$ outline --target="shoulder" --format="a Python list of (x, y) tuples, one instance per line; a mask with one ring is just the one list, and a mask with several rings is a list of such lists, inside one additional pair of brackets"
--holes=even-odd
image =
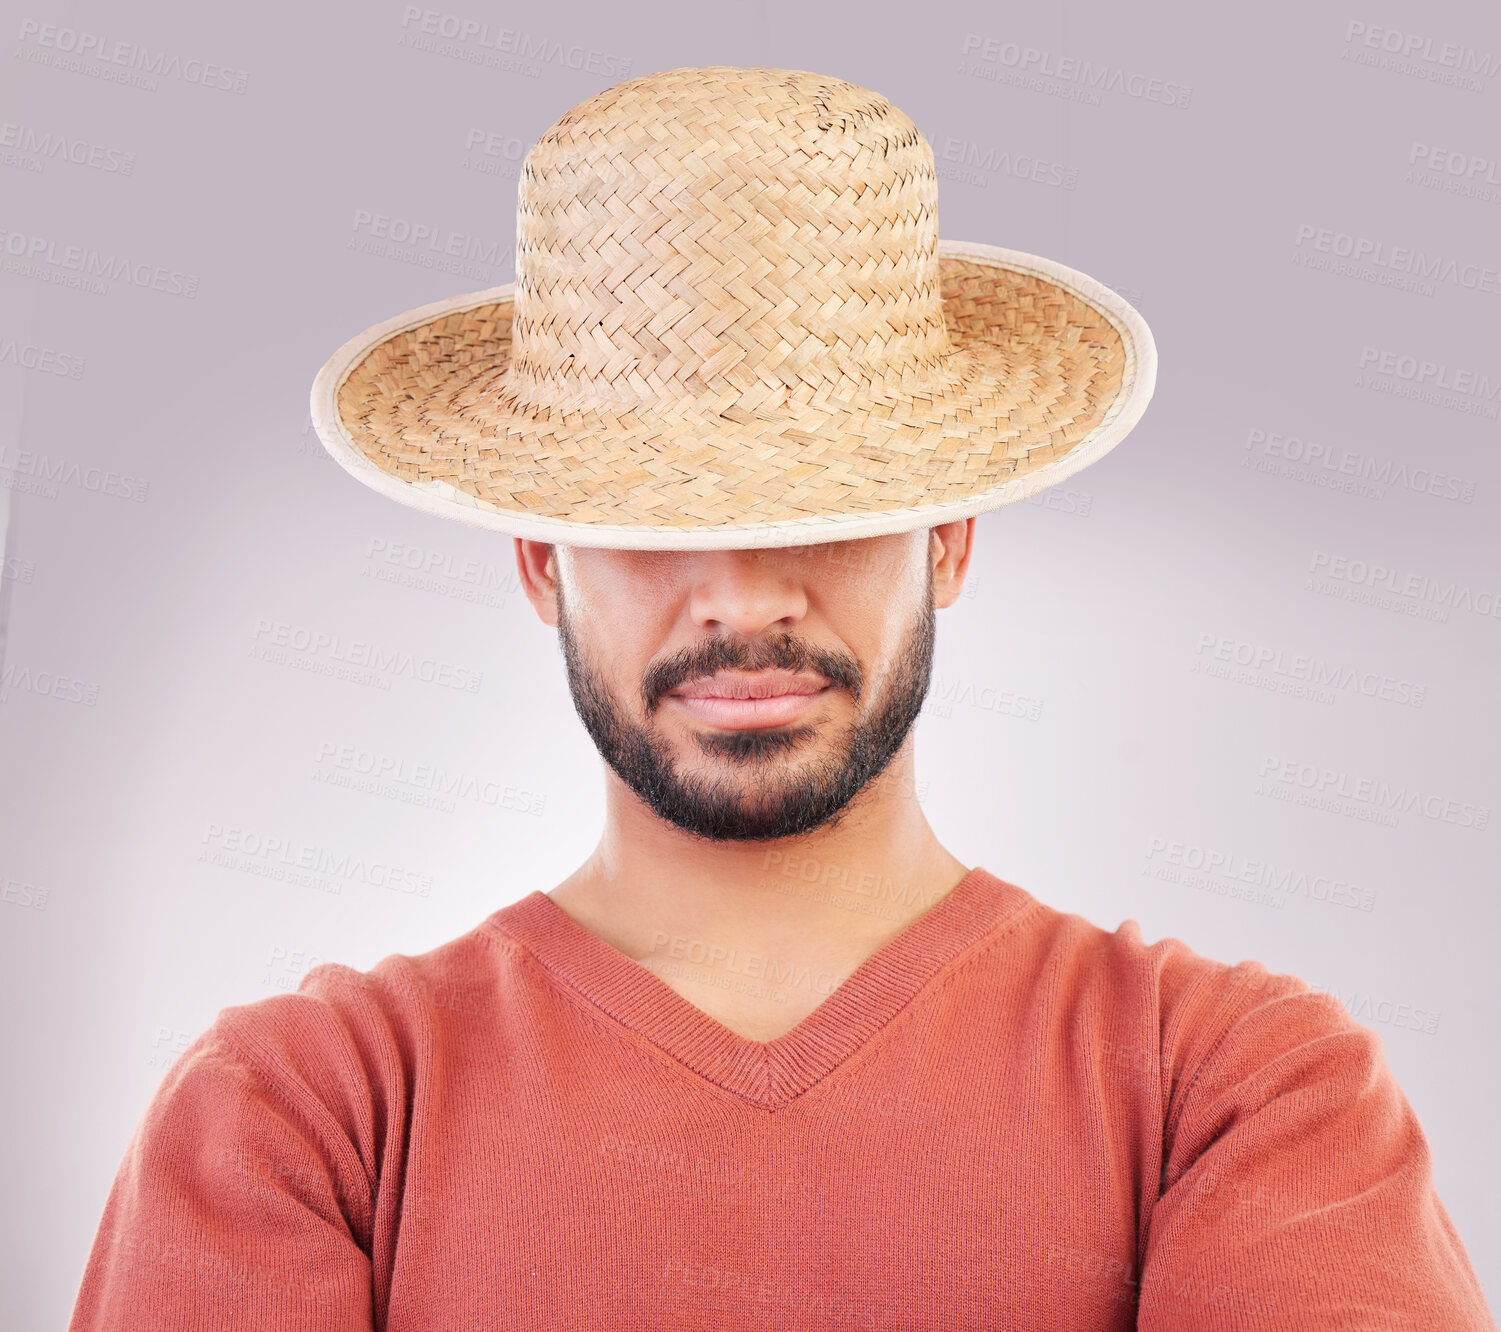
[(1025, 939), (1019, 951), (1035, 982), (1069, 1008), (1116, 1012), (1127, 1010), (1156, 1027), (1164, 1060), (1181, 1068), (1209, 1060), (1232, 1038), (1264, 1047), (1288, 1047), (1320, 1035), (1359, 1034), (1371, 1042), (1377, 1037), (1354, 1021), (1336, 996), (1316, 990), (1297, 975), (1273, 970), (1257, 959), (1225, 961), (1204, 954), (1180, 938), (1168, 936), (1148, 942), (1136, 920), (1129, 917), (1109, 930), (1080, 915), (1056, 909), (1033, 898), (1017, 920)]
[(422, 1064), (471, 1029), (494, 1029), (494, 1012), (506, 987), (506, 974), (518, 964), (517, 947), (487, 919), (464, 934), (422, 953), (388, 955), (367, 970), (329, 961), (309, 969), (296, 990), (225, 1007), (192, 1048), (250, 1067), (266, 1082), (336, 1109), (345, 1122), (360, 1118), (371, 1103), (397, 1104), (406, 1098)]
[(1113, 976), (1115, 985), (1131, 984), (1139, 1002), (1148, 1004), (1163, 1094), (1164, 1127), (1169, 1134), (1205, 1142), (1261, 1108), (1280, 1101), (1283, 1116), (1295, 1116), (1321, 1106), (1351, 1105), (1374, 1096), (1392, 1103), (1399, 1094), (1377, 1033), (1355, 1021), (1337, 996), (1315, 989), (1298, 975), (1274, 970), (1255, 958), (1228, 962), (1205, 955), (1173, 935), (1147, 943), (1136, 921), (1129, 919), (1112, 932), (1084, 925), (1075, 927), (1103, 974)]
[(1082, 917), (1037, 903), (1020, 922), (1025, 937), (1012, 951), (1024, 959), (1023, 988), (1035, 1010), (1065, 1032), (1081, 1058), (1117, 1074), (1126, 1085), (1154, 1089), (1165, 1137), (1178, 1154), (1165, 1173), (1165, 1184), (1216, 1137), (1269, 1107), (1279, 1123), (1312, 1122), (1333, 1116), (1371, 1114), (1402, 1120), (1401, 1094), (1387, 1064), (1379, 1035), (1355, 1020), (1336, 996), (1315, 989), (1297, 975), (1274, 971), (1255, 958), (1228, 962), (1205, 955), (1172, 935), (1148, 943), (1134, 918), (1109, 931)]

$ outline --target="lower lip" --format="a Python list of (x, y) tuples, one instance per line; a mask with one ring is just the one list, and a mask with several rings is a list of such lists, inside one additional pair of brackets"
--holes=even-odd
[(827, 688), (810, 694), (787, 694), (766, 698), (737, 699), (733, 698), (676, 695), (668, 695), (697, 719), (724, 728), (756, 728), (783, 725), (798, 718), (827, 692)]

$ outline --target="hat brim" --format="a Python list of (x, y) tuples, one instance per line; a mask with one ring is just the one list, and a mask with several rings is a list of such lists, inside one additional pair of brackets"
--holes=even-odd
[(588, 411), (521, 411), (501, 393), (508, 358), (514, 283), (448, 298), (397, 315), (349, 339), (321, 368), (311, 389), (311, 416), (320, 441), (348, 472), (381, 494), (427, 513), (508, 535), (558, 544), (627, 549), (710, 549), (790, 546), (874, 537), (962, 519), (1027, 498), (1073, 475), (1108, 452), (1140, 420), (1155, 387), (1156, 350), (1144, 318), (1120, 295), (1078, 271), (1034, 255), (976, 243), (939, 241), (944, 303), (953, 349), (940, 374), (877, 387), (858, 403), (818, 396), (769, 417)]

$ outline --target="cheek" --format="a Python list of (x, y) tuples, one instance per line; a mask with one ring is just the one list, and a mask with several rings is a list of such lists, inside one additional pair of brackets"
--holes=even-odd
[(636, 694), (650, 662), (666, 640), (668, 626), (658, 624), (659, 611), (637, 599), (613, 598), (606, 593), (568, 601), (568, 611), (573, 635), (584, 642), (595, 667), (618, 692)]
[(884, 675), (894, 664), (923, 607), (922, 588), (905, 583), (869, 581), (843, 589), (839, 605), (839, 619), (832, 627), (872, 680)]
[[(577, 581), (567, 584), (579, 620), (585, 622), (590, 635), (598, 644), (617, 646), (622, 655), (647, 657), (670, 637), (674, 609), (681, 601), (681, 590), (672, 585), (650, 558), (655, 552), (580, 551), (575, 558)], [(584, 561), (585, 554), (595, 557)]]

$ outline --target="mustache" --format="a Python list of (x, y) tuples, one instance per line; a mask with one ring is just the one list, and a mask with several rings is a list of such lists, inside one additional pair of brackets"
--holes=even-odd
[(858, 702), (863, 688), (863, 674), (857, 662), (848, 656), (817, 648), (787, 633), (753, 641), (739, 635), (727, 634), (708, 638), (649, 666), (642, 679), (642, 702), (648, 715), (655, 711), (661, 698), (680, 684), (724, 670), (756, 671), (767, 669), (816, 672), (827, 678), (832, 686), (848, 689)]

